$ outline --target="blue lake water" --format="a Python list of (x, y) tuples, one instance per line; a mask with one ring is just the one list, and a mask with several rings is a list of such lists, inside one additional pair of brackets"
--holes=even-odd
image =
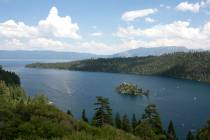
[[(72, 111), (75, 117), (80, 118), (82, 109), (85, 109), (90, 119), (93, 113), (95, 98), (97, 96), (101, 96), (109, 98), (114, 114), (119, 111), (122, 116), (125, 113), (131, 117), (134, 112), (139, 118), (144, 111), (145, 107), (150, 103), (156, 104), (165, 128), (167, 127), (169, 121), (173, 119), (177, 134), (181, 140), (185, 139), (186, 133), (190, 130), (195, 130), (200, 127), (204, 126), (208, 118), (210, 118), (210, 84), (195, 81), (175, 79), (155, 76), (144, 76), (121, 74), (102, 73), (92, 72), (80, 72), (63, 70), (43, 69), (35, 69), (25, 68), (24, 65), (33, 62), (29, 61), (0, 60), (0, 65), (2, 65), (8, 70), (15, 71), (21, 78), (22, 85), (28, 93), (28, 94), (33, 96), (38, 93), (42, 93), (44, 94), (61, 109), (65, 111), (69, 109)], [(123, 81), (135, 83), (144, 89), (150, 89), (150, 98), (140, 97), (133, 97), (120, 95), (116, 93), (115, 88), (118, 85)]]

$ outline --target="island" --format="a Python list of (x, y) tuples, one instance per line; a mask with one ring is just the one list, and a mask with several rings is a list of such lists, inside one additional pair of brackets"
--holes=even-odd
[(118, 85), (116, 89), (118, 93), (125, 95), (140, 96), (148, 96), (149, 94), (149, 90), (144, 91), (142, 88), (140, 88), (136, 85), (132, 83), (123, 82), (123, 84), (122, 82), (119, 86)]

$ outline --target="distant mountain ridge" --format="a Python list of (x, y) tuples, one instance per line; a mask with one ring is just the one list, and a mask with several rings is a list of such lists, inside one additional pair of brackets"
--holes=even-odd
[(181, 52), (198, 51), (203, 51), (201, 50), (195, 50), (189, 49), (185, 47), (168, 46), (163, 46), (165, 47), (159, 47), (149, 48), (139, 47), (139, 48), (126, 51), (114, 54), (113, 57), (133, 57), (137, 56), (139, 57), (144, 56), (148, 56), (150, 55), (155, 56), (159, 56), (163, 54), (168, 54), (176, 52)]
[(62, 59), (77, 60), (93, 58), (97, 58), (100, 57), (99, 55), (87, 53), (68, 52), (64, 52), (48, 51), (21, 51), (23, 50), (14, 51), (0, 50), (0, 59)]
[(34, 51), (18, 50), (12, 51), (4, 50), (0, 50), (0, 59), (44, 59), (71, 60), (80, 60), (94, 58), (106, 58), (125, 57), (132, 57), (139, 56), (137, 57), (150, 56), (159, 56), (163, 54), (168, 54), (176, 52), (181, 52), (200, 51), (204, 51), (202, 50), (197, 50), (187, 49), (186, 47), (166, 46), (165, 47), (147, 48), (140, 47), (140, 48), (130, 50), (118, 53), (111, 55), (100, 55), (88, 53), (72, 52), (66, 52), (46, 51)]

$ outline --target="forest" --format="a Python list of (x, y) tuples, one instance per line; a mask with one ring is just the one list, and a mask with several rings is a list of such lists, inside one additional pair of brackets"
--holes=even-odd
[(199, 81), (210, 82), (210, 52), (189, 52), (188, 53), (180, 52), (170, 54), (166, 54), (159, 56), (136, 57), (120, 58), (106, 58), (92, 59), (77, 61), (61, 63), (36, 63), (27, 65), (27, 67), (34, 68), (50, 68), (63, 69), (79, 71), (102, 72), (122, 73), (142, 75), (156, 75), (165, 76), (184, 79), (195, 80)]
[(20, 78), (13, 72), (11, 72), (3, 70), (2, 66), (0, 64), (0, 81), (4, 81), (7, 85), (20, 85)]
[[(33, 97), (28, 96), (24, 89), (20, 87), (20, 85), (15, 82), (8, 82), (8, 79), (16, 81), (17, 75), (14, 73), (7, 72), (2, 69), (0, 70), (8, 74), (2, 78), (0, 82), (0, 139), (5, 140), (11, 140), (15, 139), (20, 140), (43, 140), (47, 139), (58, 140), (177, 140), (176, 132), (172, 121), (170, 121), (167, 129), (163, 128), (160, 116), (157, 107), (153, 104), (149, 104), (140, 118), (137, 118), (134, 112), (132, 119), (129, 119), (127, 114), (120, 115), (119, 113), (113, 114), (112, 109), (109, 103), (109, 99), (97, 95), (94, 105), (95, 107), (95, 113), (92, 119), (86, 117), (86, 110), (81, 110), (81, 119), (76, 119), (69, 109), (65, 112), (59, 109), (53, 104), (43, 95), (37, 95)], [(197, 130), (196, 134), (192, 134), (190, 130), (186, 137), (186, 140), (208, 140), (210, 137), (210, 119), (207, 124), (202, 128)]]

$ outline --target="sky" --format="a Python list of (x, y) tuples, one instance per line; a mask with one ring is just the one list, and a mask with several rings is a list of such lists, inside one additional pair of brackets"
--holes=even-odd
[(173, 46), (182, 47), (186, 47), (192, 49), (206, 49), (210, 50), (210, 0), (136, 0), (26, 0), (0, 0), (0, 50), (40, 50), (81, 52), (99, 54), (112, 54), (140, 47), (144, 47), (148, 48), (153, 47)]

